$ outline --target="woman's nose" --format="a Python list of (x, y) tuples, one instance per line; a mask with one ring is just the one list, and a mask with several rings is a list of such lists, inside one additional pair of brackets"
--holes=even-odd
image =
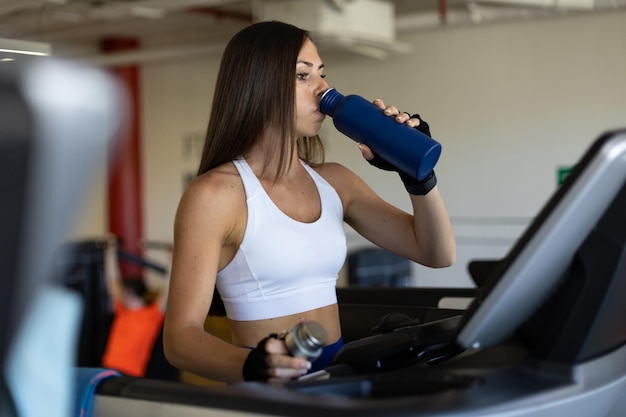
[(320, 82), (318, 88), (318, 95), (322, 96), (321, 95), (331, 87), (329, 85), (324, 78), (320, 77)]

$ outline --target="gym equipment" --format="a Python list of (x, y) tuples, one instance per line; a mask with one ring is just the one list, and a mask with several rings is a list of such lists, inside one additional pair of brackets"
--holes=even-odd
[(543, 417), (560, 415), (577, 416), (614, 416), (625, 403), (626, 385), (626, 291), (626, 187), (626, 129), (605, 133), (593, 144), (508, 254), (494, 265), (467, 311), (430, 321), (416, 323), (409, 320), (398, 320), (397, 327), (381, 326), (385, 332), (348, 342), (338, 353), (333, 365), (320, 372), (280, 386), (249, 382), (222, 387), (181, 386), (129, 378), (113, 378), (104, 382), (97, 392), (93, 411), (96, 417), (123, 416), (133, 406), (132, 416), (198, 415), (231, 411), (243, 415), (344, 416), (512, 416)]
[[(80, 295), (83, 303), (83, 311), (76, 366), (81, 367), (96, 367), (100, 366), (113, 318), (113, 303), (106, 287), (104, 272), (104, 254), (103, 249), (106, 244), (104, 240), (92, 239), (69, 242), (63, 246), (64, 256), (59, 259), (56, 266), (57, 281)], [(122, 250), (117, 250), (120, 261), (136, 264), (161, 274), (169, 273), (167, 267)], [(160, 361), (165, 368), (171, 368), (163, 357)], [(163, 356), (162, 352), (155, 350), (156, 355)], [(158, 349), (162, 350), (160, 339)]]

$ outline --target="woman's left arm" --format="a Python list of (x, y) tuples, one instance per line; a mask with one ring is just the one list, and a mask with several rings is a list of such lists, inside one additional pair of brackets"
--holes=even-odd
[(340, 164), (326, 163), (320, 173), (330, 182), (340, 195), (344, 208), (344, 219), (355, 231), (376, 245), (426, 266), (438, 268), (452, 265), (456, 258), (456, 245), (453, 231), (446, 208), (438, 189), (434, 187), (428, 194), (419, 196), (410, 195), (413, 214), (392, 205), (381, 198), (358, 176)]
[[(338, 164), (325, 164), (323, 170), (343, 201), (345, 221), (360, 234), (374, 244), (429, 267), (448, 267), (456, 261), (456, 244), (454, 234), (447, 210), (437, 186), (428, 190), (425, 195), (416, 195), (409, 193), (413, 213), (408, 213), (384, 201), (358, 176), (346, 168)], [(399, 112), (394, 106), (384, 106), (383, 101), (377, 100), (373, 102), (399, 123), (405, 123), (412, 127), (418, 127), (420, 120)], [(365, 159), (370, 160), (375, 156), (365, 144), (359, 147)]]

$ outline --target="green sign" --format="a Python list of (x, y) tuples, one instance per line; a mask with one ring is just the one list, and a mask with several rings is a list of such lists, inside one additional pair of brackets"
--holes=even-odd
[(558, 167), (557, 172), (557, 185), (561, 185), (564, 181), (566, 177), (570, 174), (573, 168), (574, 167)]

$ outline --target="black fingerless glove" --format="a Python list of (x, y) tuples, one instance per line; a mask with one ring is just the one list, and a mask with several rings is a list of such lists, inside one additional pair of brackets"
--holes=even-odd
[[(419, 180), (400, 170), (383, 158), (375, 154), (374, 157), (368, 161), (371, 165), (383, 170), (392, 171), (396, 171), (399, 175), (407, 191), (408, 192), (413, 195), (425, 195), (435, 187), (437, 183), (437, 179), (434, 170), (425, 178), (421, 180)], [(428, 123), (422, 120), (418, 113), (410, 116), (421, 121), (415, 128), (427, 136), (431, 137), (430, 130)]]
[(410, 114), (405, 112), (405, 113), (410, 115), (410, 119), (411, 118), (418, 119), (421, 123), (417, 126), (415, 128), (422, 133), (430, 137), (432, 137), (430, 131), (429, 124), (421, 118), (419, 114), (417, 114), (411, 115)]
[(267, 358), (269, 355), (264, 347), (270, 338), (277, 338), (277, 334), (272, 334), (263, 339), (258, 343), (256, 348), (249, 353), (243, 366), (242, 374), (245, 381), (266, 381), (270, 378), (269, 371), (269, 366), (267, 362)]

